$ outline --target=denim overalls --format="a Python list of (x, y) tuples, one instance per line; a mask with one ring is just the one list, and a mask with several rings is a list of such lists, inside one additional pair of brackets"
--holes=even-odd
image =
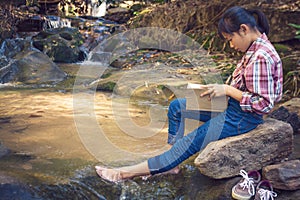
[[(260, 124), (263, 123), (263, 116), (255, 113), (246, 112), (241, 109), (239, 102), (232, 98), (229, 98), (227, 108), (224, 112), (194, 111), (186, 110), (186, 99), (177, 99), (171, 102), (168, 112), (169, 124), (169, 128), (168, 143), (173, 145), (171, 149), (160, 155), (148, 159), (148, 166), (152, 175), (164, 172), (172, 169), (191, 156), (203, 149), (209, 142), (219, 140), (227, 137), (234, 136), (246, 133), (255, 128)], [(195, 119), (205, 123), (187, 135), (183, 137), (184, 133), (184, 118)]]

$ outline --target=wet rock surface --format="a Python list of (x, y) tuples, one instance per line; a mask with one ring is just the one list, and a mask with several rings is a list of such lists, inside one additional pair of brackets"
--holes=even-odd
[(28, 84), (34, 84), (38, 85), (43, 84), (50, 84), (57, 83), (65, 79), (66, 75), (63, 71), (44, 54), (40, 52), (34, 51), (29, 51), (18, 54), (12, 62), (6, 66), (0, 69), (0, 83), (6, 83), (10, 82)]
[(232, 177), (238, 174), (241, 169), (246, 169), (246, 171), (253, 170), (259, 170), (268, 165), (285, 159), (292, 153), (293, 145), (293, 132), (291, 127), (289, 124), (273, 119), (267, 119), (264, 124), (260, 125), (255, 129), (248, 133), (209, 143), (199, 154), (195, 160), (195, 164), (199, 169), (201, 173), (210, 177), (218, 179)]

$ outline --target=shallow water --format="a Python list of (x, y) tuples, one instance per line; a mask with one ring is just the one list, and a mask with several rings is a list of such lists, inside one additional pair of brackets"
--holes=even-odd
[[(77, 111), (73, 109), (73, 94), (58, 92), (52, 89), (22, 89), (17, 90), (1, 90), (0, 95), (0, 135), (1, 147), (7, 152), (2, 154), (0, 165), (1, 170), (0, 179), (2, 185), (0, 189), (1, 193), (12, 195), (9, 191), (14, 190), (16, 197), (31, 199), (33, 194), (40, 198), (67, 198), (102, 199), (127, 199), (128, 193), (131, 199), (142, 195), (139, 184), (132, 181), (123, 185), (113, 185), (98, 178), (94, 171), (94, 165), (99, 163), (103, 165), (114, 166), (134, 163), (143, 160), (151, 155), (156, 154), (166, 148), (166, 129), (165, 119), (166, 115), (155, 119), (161, 120), (163, 125), (159, 128), (147, 126), (152, 119), (144, 103), (140, 102), (125, 106), (128, 101), (120, 98), (113, 102), (109, 94), (98, 93), (94, 94), (95, 103), (92, 107), (98, 126), (102, 129), (109, 144), (105, 146), (100, 146), (104, 142), (99, 141), (99, 145), (95, 147), (90, 146), (81, 139), (85, 133), (79, 133), (77, 127), (81, 126), (88, 132), (90, 124), (91, 113)], [(125, 128), (132, 128), (121, 126), (122, 122), (115, 119), (121, 117), (129, 118), (138, 129), (145, 126), (153, 131), (153, 135), (140, 137), (127, 132)], [(74, 118), (79, 117), (88, 120), (82, 125), (78, 124)], [(106, 190), (116, 189), (113, 195)], [(171, 193), (177, 192), (173, 189), (169, 189)], [(120, 151), (126, 156), (119, 156)], [(115, 105), (116, 112), (112, 112)], [(137, 191), (131, 194), (132, 189)], [(158, 195), (152, 193), (153, 197)], [(96, 159), (100, 155), (104, 156)]]
[[(181, 172), (177, 175), (154, 176), (145, 181), (139, 178), (115, 184), (100, 179), (95, 173), (94, 166), (98, 164), (109, 166), (119, 166), (136, 163), (160, 152), (166, 149), (167, 130), (166, 117), (166, 107), (149, 101), (130, 100), (131, 105), (126, 98), (112, 98), (111, 94), (87, 92), (73, 94), (70, 89), (60, 89), (0, 89), (0, 199), (113, 199), (131, 200), (136, 199), (161, 199), (222, 200), (231, 199), (231, 188), (240, 178), (216, 180), (203, 176), (193, 164), (194, 157), (185, 162), (181, 166)], [(294, 155), (300, 156), (300, 136), (295, 142), (295, 150)], [(282, 192), (276, 191), (282, 197), (286, 195)], [(286, 192), (288, 198), (290, 193)], [(74, 100), (76, 105), (74, 110)]]
[[(94, 170), (94, 165), (99, 164), (110, 166), (119, 166), (136, 163), (160, 152), (164, 151), (167, 147), (165, 142), (167, 137), (166, 106), (159, 106), (159, 113), (155, 109), (155, 103), (133, 99), (115, 98), (106, 93), (80, 93), (80, 101), (74, 102), (74, 94), (70, 92), (62, 93), (55, 89), (1, 89), (0, 94), (0, 189), (1, 199), (151, 199), (231, 199), (230, 194), (231, 188), (240, 178), (218, 180), (214, 180), (202, 175), (193, 164), (194, 156), (182, 164), (180, 173), (176, 175), (155, 176), (145, 180), (138, 178), (121, 183), (115, 184), (99, 179)], [(300, 140), (296, 135), (295, 140), (295, 150), (294, 155), (300, 155), (298, 145)], [(74, 103), (82, 103), (74, 110)], [(93, 102), (86, 101), (92, 96)], [(149, 132), (141, 131), (145, 129), (150, 130)]]

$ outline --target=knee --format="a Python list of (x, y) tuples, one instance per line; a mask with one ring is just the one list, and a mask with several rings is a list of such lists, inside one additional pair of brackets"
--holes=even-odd
[(183, 99), (176, 99), (172, 101), (171, 102), (169, 106), (168, 112), (168, 116), (175, 116), (179, 113), (181, 113), (181, 110), (185, 109), (185, 100)]

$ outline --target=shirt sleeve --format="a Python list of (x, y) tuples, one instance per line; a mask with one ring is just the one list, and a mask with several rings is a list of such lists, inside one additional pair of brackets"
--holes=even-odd
[(265, 114), (269, 113), (274, 106), (274, 103), (276, 99), (276, 95), (274, 89), (274, 79), (272, 75), (272, 69), (276, 64), (271, 62), (273, 61), (261, 55), (260, 55), (253, 58), (248, 64), (245, 69), (244, 77), (245, 84), (247, 89), (242, 95), (242, 100), (240, 101), (240, 105), (243, 110), (249, 112), (254, 112), (260, 114)]

